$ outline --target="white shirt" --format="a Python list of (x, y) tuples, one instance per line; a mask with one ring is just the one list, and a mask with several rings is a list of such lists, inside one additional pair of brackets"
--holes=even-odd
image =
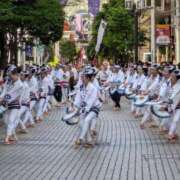
[(23, 86), (21, 95), (20, 99), (21, 103), (28, 103), (30, 100), (30, 89), (27, 82), (25, 81), (23, 81), (22, 83), (22, 87)]
[(57, 69), (59, 70), (54, 70), (54, 75), (55, 79), (60, 80), (64, 79), (63, 78), (64, 73), (62, 69)]
[(96, 106), (96, 107), (100, 105), (100, 103), (98, 97), (98, 92), (96, 87), (94, 87), (94, 86), (90, 81), (86, 87), (81, 87), (78, 91), (75, 98), (74, 105), (78, 107), (81, 107), (81, 104), (84, 103), (85, 103), (85, 108), (87, 112), (94, 106)]
[(9, 103), (10, 103), (12, 102), (20, 99), (23, 88), (22, 81), (19, 79), (13, 83), (11, 87), (7, 89), (6, 93), (4, 95), (5, 100)]
[(28, 82), (29, 87), (31, 92), (35, 93), (36, 94), (38, 90), (38, 81), (36, 77), (32, 76), (32, 77)]

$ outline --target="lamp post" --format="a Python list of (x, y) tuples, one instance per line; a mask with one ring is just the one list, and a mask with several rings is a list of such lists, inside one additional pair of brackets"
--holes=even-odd
[[(136, 20), (135, 18), (135, 35), (134, 46), (138, 45), (138, 21), (138, 17), (140, 10), (151, 10), (151, 61), (154, 62), (156, 61), (156, 39), (155, 32), (156, 18), (156, 13), (155, 0), (151, 0), (150, 4), (149, 6), (149, 1), (145, 0), (125, 0), (125, 5), (126, 9), (135, 11), (134, 17), (137, 18)], [(135, 47), (135, 58), (138, 58), (138, 47)]]
[(151, 11), (151, 60), (152, 62), (156, 62), (156, 13), (155, 0), (151, 0), (151, 8), (152, 6)]
[(137, 6), (134, 0), (125, 0), (125, 5), (126, 9), (130, 10), (131, 11), (132, 11), (134, 19), (134, 59), (133, 57), (134, 62), (137, 62), (139, 60), (138, 53), (139, 38), (137, 37), (139, 36), (138, 31), (139, 27), (138, 24), (138, 20), (139, 12), (137, 8), (136, 8)]
[(176, 63), (180, 63), (180, 1), (178, 0), (176, 0), (176, 18), (175, 29), (176, 43)]

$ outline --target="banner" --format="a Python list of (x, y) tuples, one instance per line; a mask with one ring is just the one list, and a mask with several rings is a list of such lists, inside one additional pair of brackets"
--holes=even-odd
[(170, 29), (171, 31), (170, 26), (171, 25), (157, 25), (156, 28), (156, 44), (159, 45), (166, 45), (170, 44), (170, 40), (171, 34)]
[(101, 44), (104, 36), (105, 30), (107, 26), (107, 22), (103, 20), (101, 20), (100, 26), (98, 31), (97, 42), (95, 49), (96, 53), (98, 53), (100, 49)]
[(88, 0), (88, 4), (89, 12), (91, 15), (96, 16), (98, 14), (100, 7), (100, 0)]
[(80, 14), (76, 14), (76, 20), (75, 18), (76, 22), (76, 31), (78, 32), (82, 32), (82, 16)]

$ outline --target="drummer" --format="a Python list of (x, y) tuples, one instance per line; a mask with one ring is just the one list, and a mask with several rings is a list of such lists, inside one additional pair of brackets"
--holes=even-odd
[(32, 66), (31, 68), (30, 66), (29, 73), (29, 74), (27, 82), (30, 89), (30, 110), (32, 114), (32, 111), (35, 115), (37, 111), (36, 112), (37, 107), (36, 109), (38, 102), (38, 81), (36, 75), (36, 74), (38, 70), (36, 66)]
[(20, 79), (19, 80), (19, 75), (18, 70), (16, 66), (10, 66), (8, 69), (9, 75), (11, 79), (11, 86), (7, 86), (6, 90), (4, 92), (1, 96), (0, 101), (5, 103), (6, 104), (8, 109), (5, 113), (4, 115), (4, 119), (6, 126), (6, 136), (4, 142), (4, 144), (11, 144), (15, 141), (17, 141), (17, 138), (15, 130), (19, 122), (19, 114), (20, 104), (20, 100), (22, 89), (22, 83)]
[(171, 99), (173, 103), (171, 107), (172, 107), (172, 110), (173, 114), (172, 121), (169, 132), (168, 137), (169, 140), (174, 142), (177, 138), (176, 129), (177, 131), (177, 124), (180, 120), (180, 70), (177, 70), (172, 73), (171, 72), (171, 77), (172, 91), (170, 99)]
[[(94, 73), (92, 77), (92, 82), (94, 86), (97, 90), (99, 102), (99, 108), (101, 108), (104, 101), (104, 99), (102, 93), (101, 88), (97, 79), (96, 76), (98, 72), (98, 69), (94, 67), (91, 68), (94, 70)], [(97, 115), (94, 119), (93, 118), (90, 126), (90, 134), (93, 140), (94, 139), (97, 137), (97, 131), (96, 129), (98, 117)]]
[(48, 69), (46, 67), (42, 67), (40, 70), (39, 85), (38, 94), (39, 92), (39, 99), (37, 108), (37, 112), (35, 122), (38, 123), (42, 121), (43, 120), (43, 116), (45, 111), (44, 106), (46, 102), (46, 100), (48, 93), (48, 89), (49, 89), (48, 87), (49, 81), (47, 77)]
[[(137, 75), (134, 82), (132, 87), (132, 91), (137, 94), (139, 94), (141, 89), (141, 87), (143, 83), (144, 82), (146, 77), (145, 76), (143, 68), (141, 65), (138, 65), (137, 70)], [(141, 114), (139, 110), (134, 105), (132, 101), (131, 106), (131, 111), (132, 113), (136, 118), (141, 116)]]
[(75, 142), (76, 147), (83, 145), (88, 148), (91, 147), (93, 147), (92, 137), (90, 135), (90, 124), (91, 124), (93, 119), (96, 118), (98, 114), (100, 109), (99, 108), (100, 103), (99, 101), (97, 88), (93, 85), (92, 80), (92, 78), (94, 74), (94, 70), (91, 68), (90, 68), (85, 69), (82, 75), (82, 82), (83, 84), (78, 91), (75, 98), (74, 105), (77, 107), (82, 109), (82, 111), (80, 117), (80, 130), (79, 135), (76, 141)]
[[(143, 92), (143, 96), (148, 96), (152, 98), (157, 98), (158, 96), (158, 95), (160, 84), (159, 67), (159, 65), (155, 64), (153, 64), (150, 68), (150, 77), (148, 81), (147, 90)], [(140, 126), (142, 129), (145, 128), (145, 123), (151, 120), (152, 120), (152, 118), (150, 110), (148, 106), (146, 107), (142, 107), (143, 109), (145, 108), (144, 112), (145, 112), (141, 121)]]
[(109, 62), (108, 61), (104, 61), (101, 67), (101, 69), (97, 75), (97, 77), (99, 80), (101, 85), (103, 85), (103, 83), (107, 81), (107, 79), (111, 76), (112, 72), (111, 73)]
[[(160, 88), (159, 93), (159, 98), (158, 96), (157, 101), (167, 102), (169, 100), (169, 96), (172, 89), (171, 84), (170, 76), (172, 72), (175, 68), (174, 66), (165, 66), (163, 71), (162, 72), (162, 77), (163, 75)], [(168, 118), (163, 118), (165, 119), (161, 119), (160, 126), (160, 132), (162, 133), (166, 132), (169, 128), (169, 124), (170, 122)]]
[(106, 82), (106, 85), (109, 86), (110, 86), (110, 96), (112, 100), (114, 103), (114, 109), (115, 111), (120, 109), (120, 103), (121, 95), (118, 91), (118, 87), (119, 87), (123, 80), (122, 80), (120, 75), (119, 77), (120, 66), (118, 65), (114, 65), (112, 69), (112, 73), (111, 75)]
[[(110, 77), (112, 73), (111, 69), (110, 68), (109, 62), (108, 61), (104, 61), (101, 67), (101, 69), (97, 75), (97, 79), (99, 80), (101, 86), (104, 87), (105, 83)], [(105, 91), (104, 95), (105, 97), (105, 103), (109, 102), (108, 101), (108, 91)]]

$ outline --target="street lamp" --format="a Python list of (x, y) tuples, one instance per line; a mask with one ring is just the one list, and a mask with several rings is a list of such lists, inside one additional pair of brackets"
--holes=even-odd
[(138, 57), (138, 47), (135, 46), (138, 46), (138, 15), (139, 11), (146, 10), (150, 9), (151, 11), (151, 61), (155, 62), (156, 56), (156, 48), (155, 31), (155, 17), (156, 13), (155, 4), (155, 0), (125, 0), (125, 5), (126, 9), (131, 10), (134, 12), (135, 24), (135, 38), (134, 42), (135, 52), (135, 61)]
[(134, 18), (134, 62), (137, 62), (139, 60), (138, 57), (138, 44), (139, 46), (138, 37), (138, 20), (139, 12), (137, 8), (136, 9), (136, 5), (134, 1), (134, 0), (125, 0), (125, 8), (128, 10), (132, 11)]

